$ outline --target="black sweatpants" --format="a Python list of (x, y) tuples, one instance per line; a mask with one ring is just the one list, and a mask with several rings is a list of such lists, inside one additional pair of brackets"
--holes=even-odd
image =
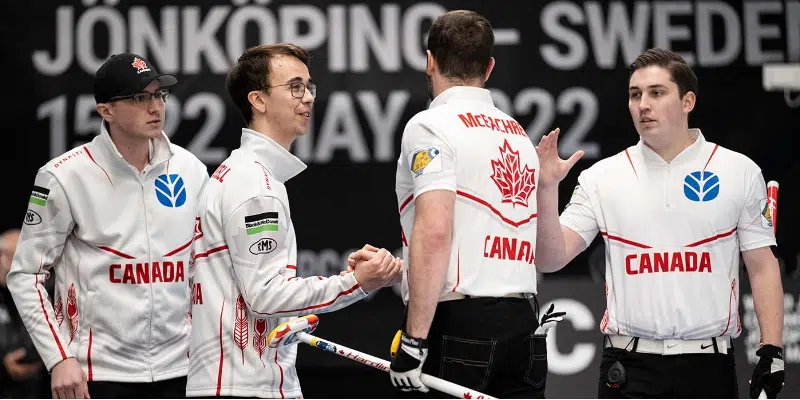
[(168, 380), (153, 382), (138, 382), (134, 383), (124, 382), (92, 381), (88, 383), (89, 396), (93, 399), (135, 398), (168, 398), (172, 399), (179, 398), (186, 398), (187, 377), (181, 377)]
[[(728, 354), (700, 354), (662, 355), (634, 352), (613, 348), (605, 348), (602, 355), (598, 388), (598, 398), (739, 398), (733, 348), (728, 350)], [(627, 381), (618, 388), (609, 387), (607, 378), (609, 370), (618, 359), (624, 368)]]
[[(423, 368), (423, 372), (498, 398), (543, 398), (547, 373), (546, 336), (534, 337), (533, 333), (538, 326), (537, 319), (530, 301), (522, 298), (471, 298), (437, 303), (437, 308), (428, 337), (429, 352)], [(432, 389), (427, 395), (419, 392), (396, 392), (398, 397), (429, 398), (446, 398), (450, 396)]]

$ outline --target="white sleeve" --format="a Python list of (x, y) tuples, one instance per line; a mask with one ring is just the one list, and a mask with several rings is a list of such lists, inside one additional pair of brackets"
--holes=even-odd
[(224, 223), (225, 239), (228, 245), (236, 283), (250, 310), (256, 315), (268, 317), (286, 317), (335, 311), (355, 302), (366, 296), (352, 273), (341, 276), (296, 278), (292, 275), (286, 275), (288, 257), (292, 244), (286, 239), (290, 222), (282, 202), (277, 198), (269, 196), (253, 197), (236, 207)]
[(67, 298), (63, 304), (58, 298), (55, 306), (49, 301), (45, 283), (50, 275), (51, 268), (56, 264), (61, 256), (68, 236), (73, 230), (75, 223), (66, 194), (58, 180), (49, 172), (40, 170), (36, 176), (25, 219), (10, 270), (7, 276), (7, 284), (17, 308), (41, 358), (49, 372), (59, 362), (71, 356), (68, 346), (69, 341), (61, 336), (59, 320), (73, 304)]
[(754, 173), (747, 180), (745, 191), (746, 197), (738, 221), (737, 228), (737, 232), (740, 244), (740, 251), (746, 251), (762, 247), (773, 246), (776, 244), (773, 226), (768, 209), (766, 185), (760, 170)]
[(590, 187), (588, 187), (585, 175), (583, 171), (578, 178), (578, 182), (574, 190), (569, 202), (560, 216), (560, 224), (569, 228), (581, 236), (587, 246), (592, 242), (599, 231), (597, 220), (589, 194)]
[(441, 133), (437, 132), (427, 124), (412, 121), (406, 127), (403, 134), (401, 145), (401, 165), (412, 177), (415, 198), (427, 191), (439, 189), (449, 190), (455, 192), (457, 187), (456, 178), (456, 153), (453, 147)]

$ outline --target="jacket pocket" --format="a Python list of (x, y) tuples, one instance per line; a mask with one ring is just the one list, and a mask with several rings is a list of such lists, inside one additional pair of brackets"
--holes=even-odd
[(546, 335), (543, 336), (531, 334), (528, 339), (529, 361), (525, 376), (525, 381), (533, 385), (536, 389), (543, 390), (545, 389), (548, 367), (546, 343)]
[(442, 349), (442, 357), (440, 367), (440, 376), (445, 380), (478, 390), (486, 389), (495, 351), (496, 341), (492, 340), (485, 341), (481, 340), (466, 339), (444, 335)]

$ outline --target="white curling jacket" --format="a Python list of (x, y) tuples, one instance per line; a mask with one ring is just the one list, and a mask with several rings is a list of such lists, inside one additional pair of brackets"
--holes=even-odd
[[(37, 173), (20, 238), (8, 278), (8, 284), (23, 320), (48, 370), (64, 359), (75, 356), (91, 381), (146, 382), (163, 380), (187, 375), (189, 323), (188, 263), (198, 194), (208, 176), (205, 165), (189, 152), (173, 143), (163, 134), (152, 141), (150, 163), (141, 173), (123, 159), (104, 126), (91, 142), (73, 149), (47, 163)], [(54, 298), (50, 300), (43, 284), (54, 268), (56, 281)]]
[(201, 193), (193, 246), (194, 262), (190, 269), (192, 278), (192, 331), (187, 396), (219, 396), (285, 398), (301, 398), (302, 394), (295, 366), (297, 346), (274, 349), (267, 346), (267, 335), (280, 324), (300, 315), (325, 313), (340, 309), (366, 296), (352, 273), (342, 276), (297, 278), (296, 273), (297, 247), (285, 182), (307, 168), (303, 162), (265, 135), (246, 128), (242, 131), (241, 145), (218, 168)]

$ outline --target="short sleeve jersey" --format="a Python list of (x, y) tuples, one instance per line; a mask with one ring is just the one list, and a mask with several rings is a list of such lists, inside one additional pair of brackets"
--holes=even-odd
[(605, 244), (607, 310), (601, 322), (602, 332), (656, 339), (700, 339), (726, 335), (737, 337), (742, 329), (738, 313), (740, 252), (776, 244), (768, 210), (765, 182), (758, 166), (746, 156), (706, 141), (700, 131), (695, 129), (690, 133), (697, 136), (695, 142), (668, 164), (642, 142), (598, 163), (581, 173), (571, 199), (560, 218), (562, 225), (576, 231), (589, 245), (599, 231)]
[[(441, 293), (454, 292), (477, 296), (501, 296), (512, 293), (536, 293), (536, 273), (534, 262), (536, 231), (536, 189), (540, 164), (534, 146), (518, 122), (494, 106), (489, 90), (472, 87), (453, 87), (443, 92), (432, 101), (430, 108), (415, 115), (408, 123), (404, 131), (396, 177), (396, 189), (402, 228), (404, 257), (407, 261), (415, 216), (415, 199), (432, 190), (448, 190), (456, 193), (453, 234), (446, 285)], [(407, 279), (403, 279), (403, 296), (407, 299)], [(414, 268), (413, 260), (409, 260), (408, 269)]]

